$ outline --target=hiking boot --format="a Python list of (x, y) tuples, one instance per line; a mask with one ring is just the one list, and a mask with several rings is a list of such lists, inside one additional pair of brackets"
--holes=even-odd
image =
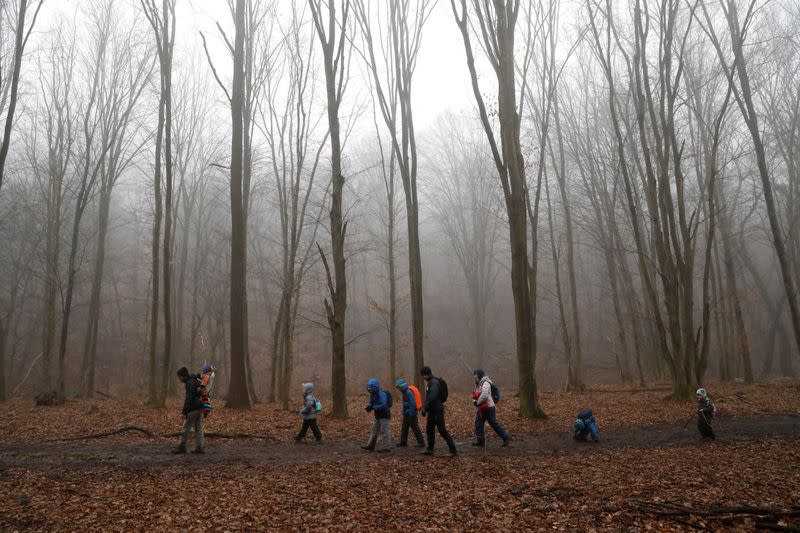
[(391, 449), (389, 448), (382, 448), (377, 450), (377, 453), (387, 453), (391, 452)]
[(427, 448), (421, 452), (420, 451), (421, 455), (434, 455), (434, 450), (432, 449)]
[(420, 448), (426, 447), (424, 442), (420, 442), (416, 444), (415, 447)]
[(196, 448), (190, 453), (195, 454), (204, 454), (205, 452), (203, 448)]
[(315, 440), (315, 444), (321, 444), (323, 441), (323, 439), (321, 438)]
[(511, 438), (510, 437), (504, 440), (503, 439), (502, 447), (506, 447), (509, 446)]
[(476, 446), (481, 447), (485, 446), (485, 443), (480, 441), (473, 441), (471, 442), (472, 446)]
[(360, 446), (362, 450), (369, 451), (373, 451), (374, 447), (372, 446), (367, 445), (364, 445)]
[(453, 449), (448, 452), (447, 457), (457, 457), (458, 455), (457, 450)]
[(184, 446), (179, 446), (175, 448), (172, 451), (173, 454), (185, 454), (187, 450), (186, 449)]

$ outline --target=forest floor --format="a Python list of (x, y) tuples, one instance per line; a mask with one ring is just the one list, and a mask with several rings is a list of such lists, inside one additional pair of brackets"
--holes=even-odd
[[(291, 443), (291, 436), (300, 426), (299, 417), (268, 403), (245, 413), (216, 406), (204, 425), (207, 431), (236, 438), (210, 437), (205, 455), (172, 456), (169, 452), (181, 422), (177, 400), (160, 410), (134, 404), (130, 399), (99, 399), (73, 401), (59, 407), (34, 407), (29, 399), (3, 403), (0, 415), (0, 531), (245, 530), (475, 530), (508, 531), (550, 529), (592, 531), (800, 529), (800, 384), (788, 380), (758, 385), (720, 384), (709, 387), (719, 411), (716, 442), (701, 442), (697, 433), (693, 402), (664, 400), (668, 390), (598, 388), (578, 394), (553, 393), (541, 396), (548, 420), (528, 421), (515, 416), (517, 400), (509, 395), (498, 406), (499, 418), (512, 431), (512, 445), (504, 449), (492, 433), (486, 451), (469, 445), (474, 408), (456, 392), (448, 403), (448, 424), (459, 446), (460, 458), (420, 457), (418, 448), (397, 448), (390, 454), (367, 453), (360, 449), (373, 418), (362, 410), (365, 397), (352, 397), (348, 422), (319, 418), (326, 441), (320, 445)], [(579, 444), (568, 438), (573, 416), (581, 406), (592, 406), (598, 419), (602, 442)], [(153, 437), (134, 431), (88, 439), (76, 438), (108, 432), (131, 425), (148, 430)], [(393, 417), (393, 437), (399, 434), (399, 416)], [(437, 455), (445, 454), (445, 444), (437, 438)]]

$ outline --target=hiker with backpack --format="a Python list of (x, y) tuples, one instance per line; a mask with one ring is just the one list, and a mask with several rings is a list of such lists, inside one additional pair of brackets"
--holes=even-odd
[(305, 439), (308, 429), (311, 429), (317, 443), (322, 443), (322, 434), (317, 423), (317, 414), (322, 405), (318, 402), (313, 394), (314, 383), (302, 383), (304, 402), (300, 412), (303, 422), (300, 432), (295, 436), (295, 442), (300, 443)]
[(426, 366), (420, 370), (420, 374), (426, 382), (426, 395), (421, 414), (427, 417), (426, 427), (427, 439), (427, 447), (422, 453), (426, 455), (434, 455), (435, 432), (438, 431), (447, 444), (449, 449), (449, 456), (453, 457), (457, 456), (457, 450), (454, 442), (445, 425), (445, 405), (448, 395), (447, 383), (441, 378), (433, 377), (430, 367)]
[(385, 453), (391, 451), (390, 417), (391, 417), (392, 396), (389, 392), (381, 389), (377, 379), (372, 378), (367, 383), (367, 389), (370, 395), (370, 399), (365, 409), (368, 412), (373, 412), (375, 417), (369, 441), (366, 445), (361, 446), (362, 449), (369, 451), (374, 451), (379, 433), (382, 437), (382, 443), (378, 451)]
[(582, 408), (578, 413), (575, 421), (573, 425), (573, 439), (579, 442), (587, 442), (587, 438), (591, 435), (591, 440), (596, 443), (599, 442), (599, 437), (596, 425), (596, 420), (590, 408)]
[(502, 446), (508, 446), (510, 439), (509, 433), (499, 422), (496, 417), (496, 402), (500, 400), (500, 392), (483, 369), (478, 368), (473, 371), (474, 380), (477, 388), (473, 393), (473, 403), (476, 407), (475, 426), (475, 437), (474, 446), (485, 446), (485, 434), (484, 436), (485, 423), (488, 422), (490, 426), (501, 438), (503, 442)]
[(184, 420), (183, 428), (180, 441), (178, 447), (172, 451), (176, 454), (182, 454), (186, 453), (189, 436), (193, 427), (195, 431), (196, 446), (192, 453), (204, 453), (204, 435), (202, 427), (203, 412), (202, 387), (199, 380), (199, 376), (191, 376), (186, 367), (181, 367), (177, 372), (178, 377), (185, 387), (185, 399), (182, 413)]
[(698, 403), (697, 411), (698, 413), (698, 429), (703, 439), (707, 439), (715, 440), (715, 435), (711, 423), (716, 412), (716, 407), (714, 403), (710, 398), (705, 388), (699, 388), (696, 392)]
[(417, 441), (417, 447), (424, 447), (425, 445), (423, 436), (419, 425), (418, 416), (418, 412), (422, 405), (422, 400), (420, 392), (415, 386), (407, 384), (403, 378), (396, 380), (395, 386), (400, 390), (402, 397), (402, 413), (403, 417), (400, 438), (399, 447), (407, 447), (409, 428), (413, 430), (415, 436)]

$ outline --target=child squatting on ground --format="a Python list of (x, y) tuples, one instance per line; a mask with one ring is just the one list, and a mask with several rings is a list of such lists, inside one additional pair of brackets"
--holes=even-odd
[(715, 414), (716, 414), (716, 408), (714, 403), (709, 397), (706, 388), (698, 388), (696, 394), (698, 405), (697, 409), (698, 415), (698, 429), (703, 439), (709, 438), (707, 439), (715, 440), (715, 434), (711, 424)]
[(599, 437), (596, 424), (596, 420), (590, 408), (583, 408), (578, 413), (573, 426), (573, 439), (579, 442), (587, 442), (587, 439), (590, 435), (592, 442), (599, 442)]
[(390, 430), (390, 423), (392, 399), (390, 393), (381, 389), (378, 381), (374, 378), (367, 381), (367, 390), (370, 394), (370, 399), (368, 405), (364, 408), (368, 412), (373, 412), (375, 417), (369, 440), (367, 444), (362, 446), (362, 449), (370, 451), (374, 450), (379, 433), (382, 437), (382, 443), (377, 452), (390, 452), (392, 446)]
[(313, 383), (303, 383), (303, 406), (300, 410), (300, 414), (302, 418), (303, 422), (301, 429), (295, 438), (295, 442), (299, 443), (304, 440), (308, 430), (310, 428), (315, 438), (317, 443), (322, 442), (322, 434), (317, 423), (317, 414), (319, 405), (313, 393)]

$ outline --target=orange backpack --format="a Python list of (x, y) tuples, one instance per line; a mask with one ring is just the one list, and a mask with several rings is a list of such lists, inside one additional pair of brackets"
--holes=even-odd
[(417, 410), (420, 410), (422, 407), (422, 398), (420, 392), (415, 386), (409, 384), (409, 388), (413, 393), (415, 400)]

